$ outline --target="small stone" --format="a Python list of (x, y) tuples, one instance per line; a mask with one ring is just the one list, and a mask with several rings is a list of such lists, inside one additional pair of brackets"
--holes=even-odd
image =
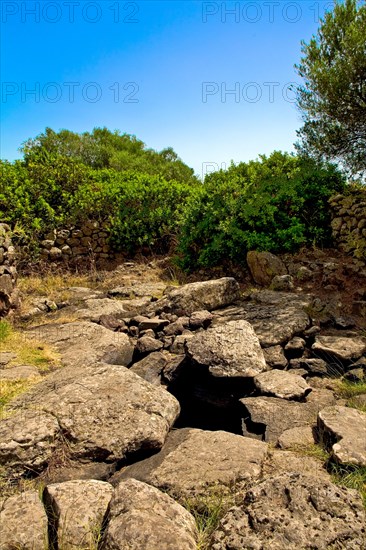
[(289, 291), (293, 290), (294, 286), (293, 279), (291, 275), (278, 275), (273, 278), (273, 279), (271, 283), (270, 288), (275, 291)]

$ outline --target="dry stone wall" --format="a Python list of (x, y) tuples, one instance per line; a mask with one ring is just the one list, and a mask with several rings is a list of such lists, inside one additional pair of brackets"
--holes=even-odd
[(17, 276), (16, 263), (16, 252), (11, 239), (11, 232), (10, 227), (6, 224), (0, 222), (0, 318), (4, 316), (12, 309), (18, 306), (18, 296), (15, 288)]
[(332, 209), (332, 231), (335, 242), (340, 250), (351, 254), (361, 262), (366, 265), (366, 189), (361, 189), (350, 189), (349, 194), (333, 196), (330, 200), (330, 205)]
[(57, 261), (63, 260), (71, 263), (76, 260), (91, 259), (97, 261), (110, 259), (114, 257), (108, 242), (109, 234), (108, 230), (99, 221), (88, 221), (79, 227), (62, 228), (49, 232), (40, 243), (41, 251), (41, 255), (44, 260)]

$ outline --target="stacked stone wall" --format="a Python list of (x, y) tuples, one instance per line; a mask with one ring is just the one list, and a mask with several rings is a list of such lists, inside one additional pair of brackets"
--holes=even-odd
[(109, 237), (109, 232), (99, 221), (87, 221), (83, 225), (78, 227), (62, 228), (55, 230), (44, 236), (44, 239), (40, 242), (41, 252), (41, 256), (44, 260), (57, 261), (65, 261), (70, 262), (91, 259), (97, 262), (103, 260), (113, 259), (114, 256), (108, 243)]
[(17, 271), (16, 268), (16, 252), (12, 243), (10, 227), (6, 224), (0, 222), (0, 317), (4, 317), (11, 310), (16, 308), (18, 304), (18, 296), (16, 290)]
[(330, 199), (330, 205), (332, 209), (332, 229), (333, 237), (338, 248), (343, 251), (352, 255), (362, 263), (366, 265), (366, 189), (358, 188), (348, 190), (348, 194), (335, 196)]

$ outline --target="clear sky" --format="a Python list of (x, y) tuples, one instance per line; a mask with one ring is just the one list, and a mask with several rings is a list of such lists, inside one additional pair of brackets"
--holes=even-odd
[(23, 141), (40, 133), (48, 126), (57, 131), (63, 128), (78, 132), (89, 131), (99, 125), (133, 134), (157, 151), (171, 145), (182, 159), (200, 175), (216, 166), (253, 159), (262, 153), (267, 154), (276, 149), (291, 151), (302, 120), (295, 106), (291, 83), (300, 82), (293, 65), (300, 60), (302, 39), (308, 41), (317, 30), (320, 17), (333, 6), (331, 1), (299, 0), (295, 2), (279, 0), (222, 2), (190, 0), (87, 1), (59, 0), (19, 1), (1, 0), (1, 158), (12, 160), (21, 157), (18, 149)]

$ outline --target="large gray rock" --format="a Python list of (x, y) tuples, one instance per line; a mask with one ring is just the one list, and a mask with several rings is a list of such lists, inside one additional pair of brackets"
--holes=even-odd
[(281, 449), (299, 449), (310, 446), (315, 444), (314, 431), (310, 426), (305, 426), (301, 427), (290, 428), (282, 433), (278, 440), (278, 444)]
[(126, 316), (127, 312), (122, 301), (114, 299), (104, 298), (89, 298), (83, 302), (83, 308), (76, 311), (76, 315), (79, 319), (90, 320), (97, 322), (101, 315), (111, 315), (122, 318), (124, 316)]
[(235, 279), (228, 277), (208, 281), (191, 283), (175, 289), (169, 290), (166, 294), (171, 309), (188, 315), (198, 310), (206, 310), (210, 311), (231, 304), (240, 298), (240, 292), (239, 285)]
[(330, 392), (324, 396), (325, 402), (321, 398), (321, 390), (314, 390), (309, 394), (308, 399), (312, 396), (314, 400), (303, 403), (272, 397), (251, 397), (240, 399), (240, 402), (244, 405), (243, 416), (243, 434), (247, 436), (254, 437), (270, 442), (277, 443), (279, 437), (287, 430), (292, 428), (306, 426), (315, 427), (319, 410), (327, 405), (335, 403), (335, 400)]
[(38, 492), (36, 491), (26, 491), (26, 492), (14, 495), (0, 502), (0, 550), (13, 550), (17, 549), (26, 550), (43, 550), (48, 547), (48, 522), (46, 514)]
[(251, 325), (246, 320), (230, 321), (230, 322), (210, 328), (206, 331), (198, 332), (191, 339), (187, 341), (187, 352), (191, 359), (200, 365), (206, 366), (211, 374), (217, 377), (252, 377), (261, 372), (267, 369), (265, 359), (257, 337)]
[(135, 478), (166, 491), (171, 495), (176, 497), (200, 495), (204, 495), (211, 490), (228, 490), (234, 483), (237, 487), (259, 478), (263, 464), (267, 454), (267, 445), (263, 442), (222, 431), (213, 432), (195, 429), (184, 428), (170, 433), (164, 446), (160, 453), (138, 463), (129, 466), (112, 478), (111, 482), (115, 483), (122, 479)]
[(196, 550), (198, 534), (194, 518), (188, 511), (170, 497), (155, 488), (134, 479), (131, 479), (120, 483), (116, 489), (111, 503), (109, 515), (109, 523), (105, 533), (103, 550)]
[(254, 377), (254, 384), (261, 394), (268, 395), (284, 399), (301, 399), (311, 391), (311, 388), (302, 377), (286, 371), (276, 370), (264, 372)]
[(12, 416), (0, 423), (0, 463), (9, 467), (16, 467), (18, 471), (26, 471), (32, 464), (40, 469), (57, 443), (58, 436), (67, 440), (67, 448), (70, 455), (88, 460), (118, 461), (130, 453), (143, 449), (157, 450), (161, 448), (169, 430), (178, 416), (180, 408), (177, 400), (163, 389), (153, 386), (124, 367), (104, 364), (97, 364), (92, 366), (68, 367), (52, 374), (12, 403)]
[(326, 550), (332, 548), (355, 550), (366, 547), (365, 528), (365, 514), (359, 494), (354, 490), (341, 488), (325, 480), (299, 474), (289, 473), (270, 478), (248, 491), (241, 504), (231, 509), (224, 517), (214, 535), (211, 546), (212, 550), (241, 550), (245, 549), (270, 550)]
[(366, 413), (352, 408), (341, 406), (331, 406), (320, 411), (318, 417), (318, 426), (320, 438), (322, 439), (329, 449), (331, 449), (336, 460), (342, 464), (348, 464), (366, 467)]
[(267, 347), (274, 346), (288, 342), (294, 335), (302, 333), (310, 323), (310, 319), (304, 308), (308, 307), (312, 300), (306, 296), (297, 296), (293, 294), (269, 291), (261, 291), (252, 295), (250, 300), (239, 305), (226, 308), (220, 311), (215, 311), (215, 317), (214, 324), (224, 323), (233, 320), (245, 319), (251, 323), (257, 335), (262, 346)]
[(94, 323), (84, 321), (61, 324), (50, 324), (38, 326), (27, 332), (29, 336), (41, 341), (54, 345), (61, 354), (62, 362), (68, 366), (76, 366), (88, 363), (94, 363), (100, 361), (107, 363), (127, 366), (131, 363), (134, 349), (134, 347), (127, 335), (123, 333), (116, 333)]
[(366, 351), (366, 338), (359, 336), (350, 337), (338, 336), (326, 336), (318, 335), (312, 347), (312, 351), (328, 355), (332, 357), (338, 358), (341, 360), (355, 360), (360, 358)]
[(73, 480), (68, 482), (49, 485), (45, 488), (44, 498), (51, 520), (51, 524), (58, 542), (58, 547), (73, 550), (89, 549), (96, 547), (101, 534), (102, 525), (113, 493), (113, 487), (108, 483), (95, 480)]
[(252, 276), (256, 283), (264, 286), (269, 285), (275, 276), (287, 275), (287, 270), (285, 265), (280, 258), (269, 252), (265, 252), (249, 251), (247, 254), (247, 263)]
[(45, 412), (37, 407), (22, 410), (21, 408), (10, 416), (0, 421), (0, 465), (6, 468), (11, 468), (13, 474), (17, 473), (34, 472), (41, 471), (51, 458), (57, 446), (60, 429), (57, 419), (51, 414)]

